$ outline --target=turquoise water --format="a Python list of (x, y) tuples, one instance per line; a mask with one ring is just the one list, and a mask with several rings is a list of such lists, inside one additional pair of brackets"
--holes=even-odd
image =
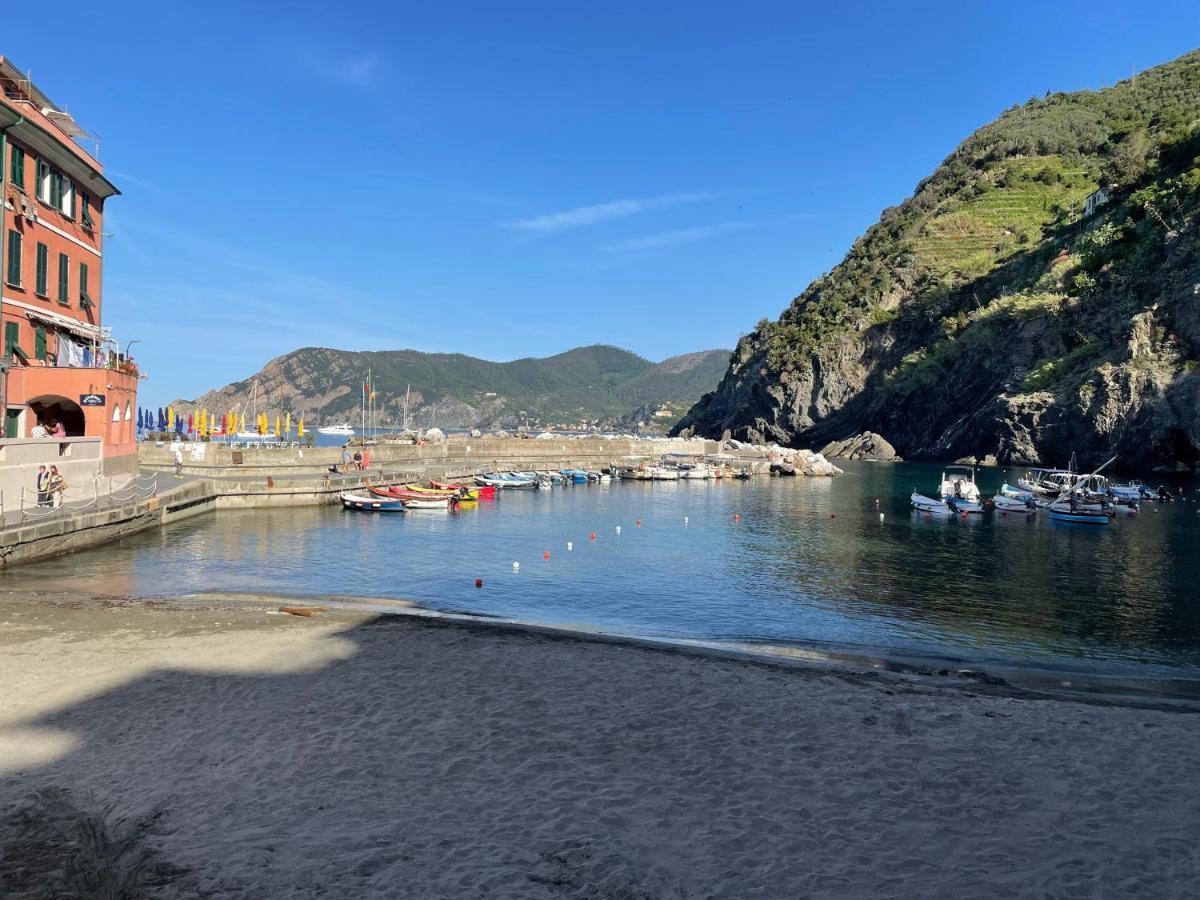
[[(215, 591), (255, 591), (413, 598), (433, 608), (611, 627), (650, 635), (799, 644), (1101, 670), (1107, 672), (1200, 677), (1200, 504), (1190, 482), (1183, 502), (1149, 506), (1136, 518), (1120, 516), (1107, 528), (1061, 525), (1041, 515), (929, 518), (909, 512), (907, 497), (913, 486), (932, 494), (941, 468), (922, 464), (850, 464), (841, 478), (690, 482), (630, 482), (499, 493), (498, 499), (452, 513), (433, 511), (375, 515), (324, 508), (226, 513), (199, 518), (78, 555), (19, 568), (0, 577), (0, 588), (38, 584), (139, 596)], [(1004, 471), (980, 472), (985, 495), (1001, 483)]]

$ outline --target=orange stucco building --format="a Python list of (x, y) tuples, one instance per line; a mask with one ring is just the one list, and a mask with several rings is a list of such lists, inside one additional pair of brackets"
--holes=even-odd
[(0, 402), (4, 407), (4, 437), (29, 438), (36, 425), (62, 423), (67, 435), (101, 437), (106, 470), (131, 468), (136, 458), (137, 368), (124, 357), (103, 321), (103, 225), (105, 201), (120, 192), (104, 175), (100, 163), (78, 142), (88, 137), (71, 116), (52, 102), (6, 58), (0, 56), (0, 179), (4, 202), (0, 210), (0, 329), (7, 374), (0, 372)]

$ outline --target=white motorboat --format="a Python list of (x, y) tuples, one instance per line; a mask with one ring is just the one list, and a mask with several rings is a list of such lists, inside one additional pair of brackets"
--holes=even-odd
[(647, 469), (651, 475), (652, 480), (679, 480), (680, 474), (678, 469), (665, 466), (652, 466)]
[(685, 467), (680, 470), (679, 477), (684, 479), (693, 480), (705, 480), (714, 478), (714, 471), (712, 467), (705, 463), (700, 463), (695, 465)]
[(975, 470), (973, 466), (965, 465), (950, 465), (945, 467), (941, 478), (940, 493), (942, 500), (956, 512), (964, 513), (983, 513), (983, 508), (979, 490), (975, 482)]
[(353, 427), (346, 423), (332, 425), (322, 426), (317, 429), (317, 433), (323, 435), (352, 437), (356, 434)]

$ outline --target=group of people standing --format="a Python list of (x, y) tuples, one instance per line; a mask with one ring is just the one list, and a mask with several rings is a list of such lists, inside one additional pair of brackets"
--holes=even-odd
[(59, 471), (56, 465), (51, 465), (48, 470), (44, 464), (38, 467), (36, 485), (38, 507), (57, 507), (61, 505), (64, 493), (68, 486), (66, 479)]

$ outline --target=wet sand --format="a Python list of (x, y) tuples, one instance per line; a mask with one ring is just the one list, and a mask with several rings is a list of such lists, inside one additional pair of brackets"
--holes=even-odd
[(331, 610), (306, 620), (250, 604), (214, 608), (96, 601), (65, 605), (50, 598), (0, 601), (0, 897), (96, 896), (105, 889), (133, 897), (820, 897), (1196, 896), (1200, 891), (1199, 717), (1187, 707), (1155, 709), (1084, 699), (1035, 699), (998, 687), (847, 670), (784, 668), (627, 646)]

